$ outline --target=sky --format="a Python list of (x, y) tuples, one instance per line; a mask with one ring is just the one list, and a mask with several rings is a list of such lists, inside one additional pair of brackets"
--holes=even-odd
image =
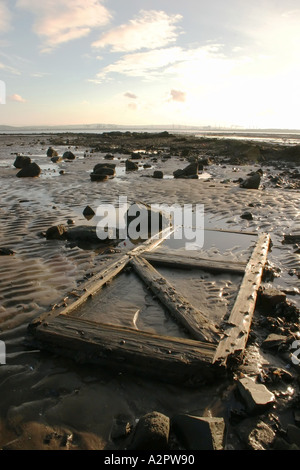
[(75, 125), (100, 123), (122, 125), (238, 126), (252, 128), (300, 129), (300, 0), (294, 0), (209, 0), (0, 0), (0, 125), (22, 126), (41, 125)]

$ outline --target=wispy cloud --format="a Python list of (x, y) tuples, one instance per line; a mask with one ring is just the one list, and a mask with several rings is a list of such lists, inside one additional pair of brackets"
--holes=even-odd
[(91, 45), (96, 48), (102, 48), (109, 47), (114, 52), (126, 52), (135, 51), (143, 49), (154, 49), (166, 46), (176, 41), (179, 34), (177, 24), (183, 17), (177, 14), (169, 15), (163, 11), (158, 11), (152, 10), (148, 11), (142, 10), (135, 18), (130, 20), (128, 24), (123, 24), (103, 34), (100, 38)]
[(102, 80), (107, 79), (108, 76), (115, 73), (133, 77), (153, 78), (158, 73), (160, 69), (164, 68), (173, 63), (180, 60), (182, 56), (182, 48), (178, 47), (172, 47), (170, 48), (160, 49), (134, 53), (130, 54), (126, 54), (117, 61), (103, 68), (97, 75), (98, 80)]
[(72, 0), (72, 3), (68, 0), (17, 0), (17, 7), (31, 12), (36, 18), (33, 27), (34, 32), (43, 39), (43, 45), (42, 52), (49, 52), (59, 45), (75, 39), (83, 37), (89, 34), (92, 29), (105, 25), (109, 22), (111, 16), (108, 10), (103, 4), (101, 0)]
[(137, 95), (133, 94), (135, 93), (130, 92), (126, 92), (125, 94), (124, 92), (124, 96), (131, 99), (137, 99)]
[(10, 96), (9, 95), (9, 100), (12, 101), (22, 103), (24, 103), (28, 100), (26, 100), (21, 96), (18, 94), (14, 94)]
[(6, 1), (1, 0), (0, 3), (0, 33), (3, 32), (5, 32), (9, 30), (11, 26), (11, 13), (7, 5)]

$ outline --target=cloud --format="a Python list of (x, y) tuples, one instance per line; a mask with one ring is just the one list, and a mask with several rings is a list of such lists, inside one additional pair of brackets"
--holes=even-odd
[(170, 93), (170, 96), (169, 101), (184, 102), (186, 101), (186, 93), (182, 91), (172, 89)]
[(59, 45), (84, 36), (88, 35), (92, 29), (105, 25), (109, 22), (111, 16), (109, 12), (103, 5), (101, 0), (72, 0), (72, 2), (68, 0), (17, 0), (17, 7), (31, 12), (36, 18), (33, 27), (34, 32), (39, 36), (44, 39), (44, 44), (42, 52), (49, 52)]
[(11, 26), (11, 15), (10, 11), (7, 6), (6, 2), (0, 0), (0, 33), (3, 32), (5, 32), (9, 30)]
[(18, 94), (14, 94), (10, 96), (9, 95), (9, 100), (12, 101), (21, 103), (25, 103), (26, 101), (23, 97)]
[(121, 25), (103, 34), (100, 38), (91, 45), (96, 48), (104, 48), (109, 46), (113, 52), (125, 52), (136, 51), (142, 49), (154, 49), (162, 47), (176, 41), (178, 36), (177, 23), (182, 19), (182, 15), (169, 15), (162, 11), (157, 11), (153, 10), (147, 11), (142, 10), (134, 19), (130, 20), (128, 24)]
[(137, 99), (137, 95), (134, 95), (136, 94), (130, 92), (126, 92), (125, 94), (124, 92), (124, 96), (131, 99)]
[(142, 52), (138, 52), (125, 55), (115, 62), (105, 67), (97, 74), (95, 83), (110, 79), (113, 74), (121, 74), (130, 77), (140, 77), (147, 81), (165, 78), (178, 77), (180, 82), (186, 80), (187, 82), (200, 83), (203, 81), (220, 80), (222, 76), (230, 71), (236, 62), (222, 54), (222, 44), (212, 44), (196, 48), (187, 49), (177, 46)]
[(126, 75), (126, 76), (152, 78), (158, 71), (179, 60), (182, 56), (182, 48), (178, 47), (172, 47), (170, 48), (153, 50), (149, 51), (130, 54), (126, 54), (117, 61), (105, 67), (97, 74), (97, 78), (101, 80), (106, 79), (110, 74), (115, 73)]

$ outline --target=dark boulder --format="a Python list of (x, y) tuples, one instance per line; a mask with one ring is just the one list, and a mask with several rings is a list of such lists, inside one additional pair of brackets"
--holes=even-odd
[(58, 152), (56, 151), (51, 147), (49, 147), (47, 151), (47, 156), (50, 157), (58, 156)]
[(153, 178), (162, 179), (163, 179), (163, 175), (164, 176), (162, 171), (158, 170), (156, 170), (155, 172), (154, 170), (153, 177)]
[(126, 160), (125, 165), (126, 171), (134, 171), (138, 170), (138, 164), (134, 162), (133, 162), (130, 160)]
[(116, 165), (115, 163), (109, 163), (105, 162), (107, 163), (99, 163), (94, 166), (93, 171), (93, 172), (97, 172), (99, 169), (104, 168), (108, 168), (115, 169)]
[(41, 168), (34, 162), (27, 165), (18, 172), (16, 176), (19, 177), (37, 177), (39, 176), (41, 172)]
[(31, 162), (31, 158), (27, 156), (17, 156), (14, 162), (14, 164), (15, 168), (20, 169), (21, 169), (30, 164)]
[(62, 161), (63, 159), (59, 156), (53, 156), (51, 159), (52, 162), (54, 163), (58, 163)]
[(70, 151), (66, 151), (65, 153), (64, 151), (63, 158), (63, 159), (70, 160), (74, 160), (76, 158), (74, 154)]
[(183, 178), (198, 177), (198, 172), (199, 168), (198, 166), (198, 162), (193, 162), (183, 169), (179, 169), (174, 171), (173, 174), (174, 178)]
[(109, 179), (108, 175), (95, 173), (91, 173), (90, 175), (91, 181), (105, 181)]
[(261, 181), (261, 175), (258, 173), (256, 173), (244, 180), (240, 183), (240, 187), (242, 188), (249, 189), (258, 189)]

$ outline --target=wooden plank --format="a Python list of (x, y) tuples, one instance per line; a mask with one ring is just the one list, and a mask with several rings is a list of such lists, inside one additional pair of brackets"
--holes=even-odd
[(219, 343), (213, 363), (226, 363), (229, 356), (236, 355), (242, 353), (246, 345), (256, 304), (257, 292), (260, 285), (264, 266), (266, 262), (271, 237), (267, 234), (261, 234), (258, 238), (257, 242), (246, 268), (244, 277), (241, 284), (237, 298), (233, 307), (226, 326), (223, 337)]
[(216, 327), (206, 316), (193, 306), (181, 295), (175, 289), (148, 261), (140, 257), (136, 257), (131, 260), (130, 264), (141, 278), (169, 311), (174, 318), (185, 328), (190, 332), (195, 339), (212, 343), (217, 343), (220, 338)]
[(211, 370), (212, 362), (216, 349), (214, 345), (193, 340), (155, 335), (150, 333), (127, 328), (119, 328), (113, 325), (99, 324), (83, 319), (73, 318), (71, 322), (66, 316), (60, 315), (49, 322), (44, 322), (37, 328), (31, 331), (33, 338), (30, 344), (71, 358), (76, 361), (83, 363), (98, 364), (119, 370), (125, 369), (130, 372), (158, 377), (163, 380), (173, 380), (183, 383), (192, 377), (197, 376), (199, 380), (204, 381), (213, 376), (213, 371)]
[(198, 258), (189, 256), (185, 256), (179, 255), (173, 251), (164, 252), (160, 251), (156, 251), (154, 252), (146, 253), (142, 254), (144, 258), (151, 263), (179, 269), (200, 269), (212, 272), (225, 272), (240, 275), (245, 273), (246, 263), (223, 260)]

